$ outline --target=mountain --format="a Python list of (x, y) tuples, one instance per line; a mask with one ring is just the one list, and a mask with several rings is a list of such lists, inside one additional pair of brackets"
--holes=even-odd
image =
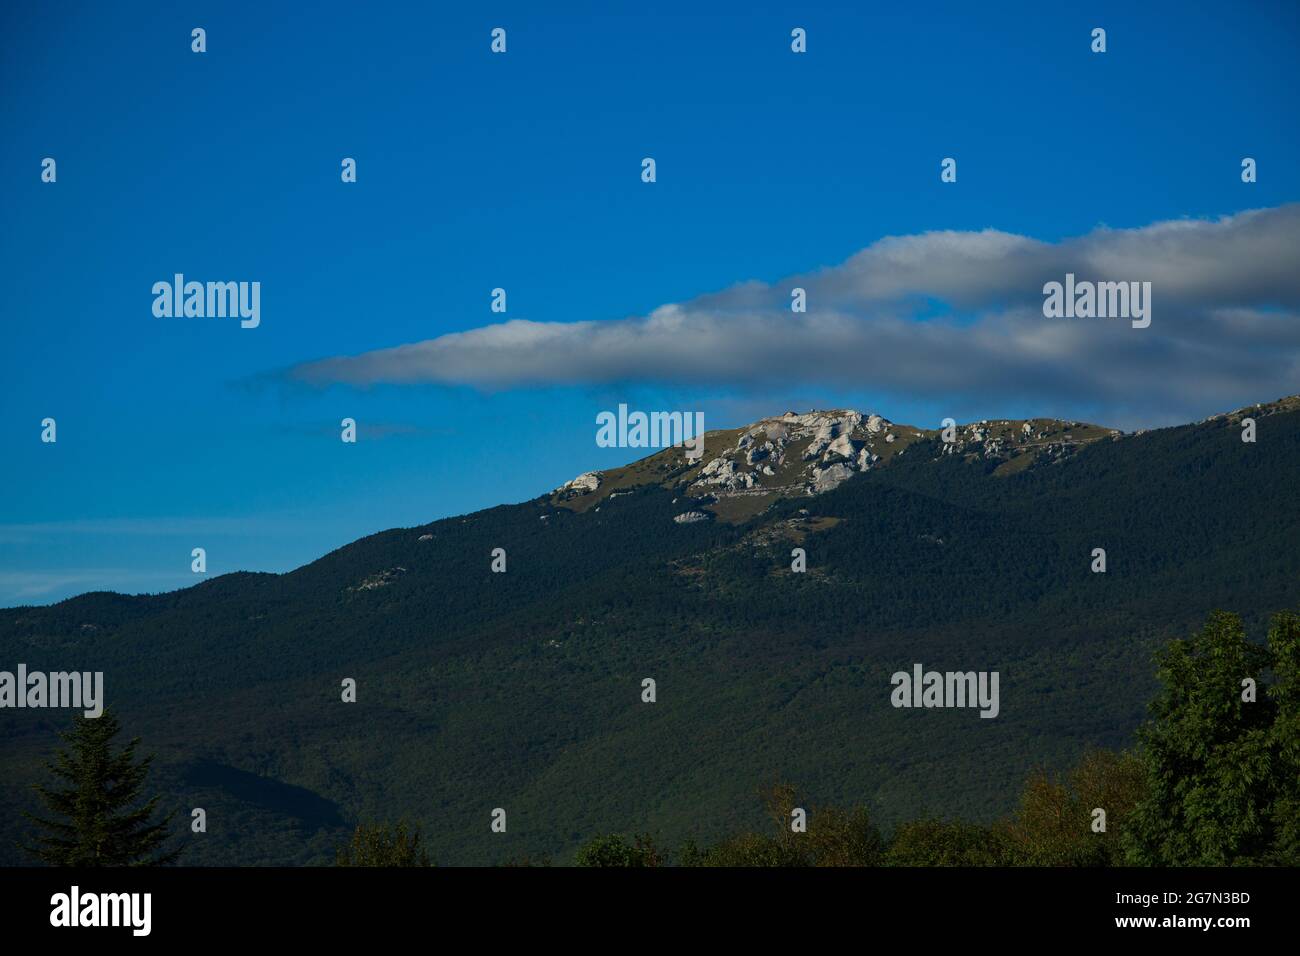
[(769, 417), (745, 428), (707, 433), (703, 453), (691, 459), (684, 448), (672, 448), (620, 470), (583, 473), (557, 490), (554, 502), (582, 512), (609, 497), (649, 483), (682, 489), (685, 496), (718, 517), (734, 523), (757, 516), (778, 500), (828, 492), (852, 477), (890, 464), (915, 445), (933, 461), (948, 455), (995, 463), (994, 475), (1006, 475), (1041, 463), (1059, 461), (1091, 442), (1120, 437), (1122, 433), (1084, 423), (1049, 419), (985, 421), (959, 426), (953, 421), (947, 430), (922, 430), (909, 426), (898, 426), (879, 415), (837, 410)]
[[(672, 447), (622, 468), (588, 473), (534, 500), (366, 537), (288, 574), (235, 573), (160, 596), (89, 593), (52, 606), (0, 610), (0, 669), (104, 671), (108, 701), (157, 758), (154, 781), (183, 824), (194, 806), (207, 810), (208, 833), (191, 835), (185, 863), (325, 863), (355, 820), (419, 820), (438, 863), (469, 864), (548, 856), (562, 863), (594, 833), (650, 831), (669, 844), (758, 825), (757, 789), (779, 778), (797, 784), (813, 804), (867, 802), (885, 826), (926, 813), (988, 819), (1010, 807), (1029, 768), (1071, 764), (1087, 745), (1127, 746), (1155, 687), (1151, 651), (1218, 608), (1238, 611), (1257, 629), (1270, 611), (1300, 605), (1300, 497), (1300, 398), (1289, 398), (1173, 428), (1131, 434), (1064, 420), (984, 421), (930, 431), (847, 410), (785, 415), (706, 435), (701, 458)], [(69, 711), (7, 708), (0, 716), (0, 862), (19, 862), (20, 815)], [(991, 720), (970, 709), (894, 708), (890, 675), (916, 666), (942, 671), (998, 671), (1001, 712)], [(507, 809), (507, 833), (491, 833), (490, 813)], [(356, 703), (341, 701), (343, 679), (357, 681)], [(491, 571), (495, 548), (506, 550), (506, 573)], [(642, 702), (643, 679), (655, 680), (656, 702)], [(796, 547), (806, 552), (806, 572), (791, 570)], [(1254, 419), (1255, 442), (1242, 441), (1244, 418)], [(1105, 549), (1106, 572), (1093, 572), (1096, 548)]]

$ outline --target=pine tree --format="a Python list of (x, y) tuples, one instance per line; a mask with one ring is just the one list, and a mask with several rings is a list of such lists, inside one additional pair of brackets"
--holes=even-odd
[(49, 865), (81, 867), (104, 866), (148, 866), (172, 863), (180, 851), (162, 852), (173, 813), (157, 822), (151, 822), (161, 797), (155, 796), (136, 808), (153, 757), (136, 760), (139, 737), (115, 753), (111, 743), (122, 728), (115, 715), (106, 709), (98, 719), (76, 715), (72, 729), (59, 735), (69, 748), (58, 752), (46, 768), (63, 786), (34, 787), (54, 819), (24, 814), (44, 831), (35, 838), (36, 846), (22, 846), (24, 850)]

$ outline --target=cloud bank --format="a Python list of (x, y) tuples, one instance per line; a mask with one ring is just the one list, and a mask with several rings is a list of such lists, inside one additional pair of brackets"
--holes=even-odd
[[(978, 232), (942, 231), (880, 239), (839, 265), (772, 283), (746, 282), (632, 318), (543, 323), (518, 319), (392, 348), (303, 363), (287, 373), (295, 381), (313, 384), (429, 383), (490, 389), (641, 382), (688, 386), (767, 387), (774, 383), (904, 394), (920, 399), (1016, 397), (1106, 407), (1215, 411), (1300, 390), (1300, 203), (1215, 219), (1159, 222), (1138, 229), (1100, 229), (1055, 244), (990, 229)], [(1084, 281), (1151, 281), (1152, 326), (1135, 330), (1125, 319), (1047, 319), (1042, 312), (1044, 283), (1063, 280), (1067, 272)], [(807, 313), (791, 313), (791, 289), (806, 289)]]

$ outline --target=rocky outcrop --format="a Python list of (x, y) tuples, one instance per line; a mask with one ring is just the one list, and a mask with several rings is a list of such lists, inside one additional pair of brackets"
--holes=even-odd
[(689, 490), (696, 495), (711, 493), (720, 496), (770, 493), (781, 494), (797, 493), (818, 494), (837, 486), (853, 474), (867, 470), (880, 459), (871, 446), (891, 423), (879, 415), (865, 415), (853, 410), (802, 413), (788, 412), (778, 418), (760, 420), (742, 431), (733, 447), (702, 466)]
[(709, 433), (709, 458), (696, 461), (671, 451), (611, 472), (589, 471), (562, 485), (553, 495), (550, 503), (576, 510), (591, 509), (644, 483), (657, 483), (690, 501), (696, 510), (673, 518), (679, 523), (689, 523), (715, 513), (731, 521), (757, 514), (775, 499), (824, 494), (859, 474), (889, 465), (906, 454), (908, 459), (939, 460), (946, 456), (991, 462), (993, 474), (1007, 475), (1067, 458), (1089, 443), (1121, 437), (1119, 432), (1084, 423), (1049, 419), (980, 421), (925, 430), (896, 424), (878, 414), (845, 409), (802, 413), (790, 412), (731, 431)]
[(733, 492), (753, 488), (757, 481), (752, 472), (742, 470), (738, 462), (733, 459), (723, 456), (714, 459), (704, 466), (695, 485), (717, 488), (725, 492)]
[(555, 491), (557, 498), (562, 500), (590, 493), (598, 489), (602, 481), (602, 474), (598, 472), (586, 472), (567, 482)]
[(840, 462), (815, 471), (813, 475), (811, 494), (818, 494), (831, 490), (849, 478), (854, 474), (854, 468), (848, 464)]
[(673, 519), (674, 522), (680, 524), (690, 524), (710, 520), (711, 516), (709, 513), (700, 511), (689, 511), (676, 515)]
[(396, 567), (383, 570), (365, 579), (354, 586), (347, 588), (348, 592), (355, 592), (373, 590), (387, 586), (407, 571), (405, 567)]

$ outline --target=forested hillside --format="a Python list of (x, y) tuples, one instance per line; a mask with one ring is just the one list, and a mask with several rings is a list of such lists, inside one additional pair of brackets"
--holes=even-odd
[[(585, 511), (557, 506), (551, 497), (370, 536), (285, 575), (239, 573), (159, 596), (84, 595), (51, 607), (0, 610), (0, 669), (104, 671), (108, 703), (158, 757), (155, 781), (175, 808), (205, 807), (209, 833), (190, 839), (186, 864), (327, 863), (357, 820), (406, 818), (420, 825), (440, 864), (492, 863), (523, 856), (564, 858), (595, 832), (654, 832), (670, 842), (709, 841), (761, 823), (754, 790), (776, 780), (795, 781), (814, 803), (868, 806), (882, 826), (928, 814), (987, 821), (1009, 810), (1034, 766), (1069, 767), (1088, 746), (1126, 747), (1155, 690), (1154, 648), (1197, 627), (1214, 608), (1241, 612), (1252, 636), (1262, 636), (1266, 612), (1300, 605), (1300, 413), (1281, 407), (1261, 412), (1254, 444), (1231, 418), (1095, 442), (1067, 457), (996, 475), (997, 462), (936, 454), (941, 439), (923, 435), (900, 457), (817, 496), (782, 498), (749, 520), (676, 523), (682, 491), (654, 483), (635, 485)], [(0, 719), (0, 863), (23, 862), (12, 846), (65, 710), (5, 710)], [(991, 721), (968, 709), (894, 709), (889, 675), (919, 663), (934, 669), (1001, 673), (1001, 713)], [(490, 812), (500, 806), (510, 814), (507, 834), (489, 832)], [(357, 703), (341, 702), (340, 681), (357, 680)], [(793, 547), (807, 551), (807, 573), (791, 573)], [(508, 571), (491, 572), (492, 549), (505, 548)], [(1106, 549), (1106, 573), (1092, 572), (1093, 548)], [(657, 702), (641, 702), (645, 677), (656, 681)]]

